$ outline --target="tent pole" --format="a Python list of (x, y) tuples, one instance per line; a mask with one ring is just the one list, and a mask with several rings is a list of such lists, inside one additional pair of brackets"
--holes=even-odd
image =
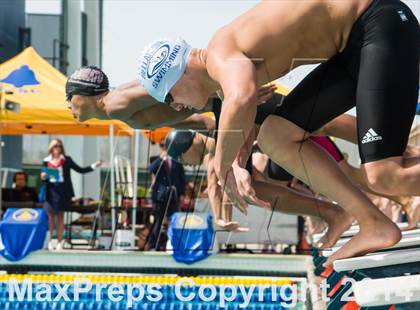
[(114, 235), (116, 227), (115, 208), (115, 183), (114, 152), (114, 125), (111, 123), (109, 127), (109, 131), (110, 151), (110, 183), (110, 189), (111, 205), (112, 231), (112, 235)]
[[(134, 134), (135, 132), (134, 155), (134, 163), (133, 167), (134, 167), (133, 171), (134, 175), (133, 180), (133, 196), (132, 217), (132, 227), (134, 240), (135, 240), (136, 232), (136, 226), (137, 204), (137, 195), (138, 173), (138, 166), (139, 144), (139, 133), (140, 133), (138, 129), (135, 129)], [(132, 244), (133, 248), (136, 245)]]
[[(0, 183), (1, 181), (0, 188), (0, 216), (3, 216), (2, 201), (3, 197), (2, 196), (2, 192), (1, 188), (3, 187), (3, 176), (2, 157), (3, 145), (2, 136), (0, 132)], [(1, 122), (1, 117), (3, 113), (3, 110), (5, 99), (3, 88), (0, 83), (0, 129), (2, 129), (3, 125), (2, 120)]]
[[(2, 158), (3, 145), (2, 136), (0, 132), (0, 183), (1, 181), (0, 188), (4, 187), (3, 186), (3, 175)], [(2, 190), (0, 190), (0, 216), (4, 215), (3, 214), (2, 203), (3, 196), (2, 198)], [(0, 128), (2, 127), (1, 120), (0, 122)], [(1, 108), (0, 106), (0, 110), (1, 112)]]

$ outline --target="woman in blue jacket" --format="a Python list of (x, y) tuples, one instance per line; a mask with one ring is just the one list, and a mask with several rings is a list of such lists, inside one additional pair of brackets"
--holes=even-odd
[[(74, 191), (72, 183), (70, 170), (72, 169), (80, 173), (87, 173), (91, 172), (103, 163), (99, 160), (93, 164), (87, 167), (81, 167), (74, 162), (71, 157), (66, 155), (62, 141), (58, 139), (53, 139), (50, 143), (48, 149), (49, 154), (43, 161), (43, 170), (41, 173), (41, 179), (46, 180), (46, 194), (44, 206), (49, 216), (49, 230), (51, 235), (54, 230), (55, 216), (57, 216), (57, 235), (58, 243), (56, 249), (60, 251), (63, 247), (64, 242), (63, 238), (64, 224), (64, 211), (70, 208), (72, 198), (74, 197)], [(54, 249), (50, 240), (49, 245), (49, 249)]]

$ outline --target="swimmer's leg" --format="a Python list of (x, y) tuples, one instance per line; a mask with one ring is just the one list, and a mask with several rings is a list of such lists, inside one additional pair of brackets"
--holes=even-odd
[(360, 226), (360, 231), (348, 244), (352, 246), (345, 246), (327, 261), (328, 266), (336, 259), (355, 256), (393, 245), (401, 239), (401, 233), (396, 225), (380, 212), (362, 192), (349, 180), (339, 168), (335, 161), (318, 146), (310, 140), (302, 140), (308, 133), (291, 122), (279, 116), (271, 115), (265, 121), (261, 127), (258, 138), (259, 146), (271, 159), (308, 185), (314, 190), (337, 202), (343, 209), (356, 218)]
[(339, 206), (329, 202), (321, 200), (299, 192), (286, 186), (272, 184), (265, 182), (255, 181), (253, 185), (257, 195), (259, 198), (270, 202), (274, 211), (279, 211), (292, 214), (301, 215), (306, 215), (319, 218), (323, 220), (328, 224), (328, 228), (327, 232), (317, 245), (322, 248), (328, 248), (334, 246), (334, 245), (340, 237), (342, 233), (348, 229), (352, 225), (353, 218)]

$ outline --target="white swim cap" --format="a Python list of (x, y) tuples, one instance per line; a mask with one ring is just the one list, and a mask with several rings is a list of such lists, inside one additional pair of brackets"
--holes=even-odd
[(187, 63), (192, 47), (186, 43), (183, 39), (179, 38), (173, 40), (160, 39), (153, 42), (147, 46), (140, 57), (139, 64), (139, 74), (141, 83), (147, 92), (159, 102), (164, 102), (167, 95), (176, 82), (181, 78), (185, 71)]

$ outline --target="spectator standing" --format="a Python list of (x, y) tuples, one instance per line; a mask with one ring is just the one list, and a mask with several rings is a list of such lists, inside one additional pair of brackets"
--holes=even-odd
[(179, 210), (180, 199), (181, 201), (185, 192), (186, 181), (185, 180), (185, 173), (183, 165), (178, 162), (172, 160), (167, 154), (164, 142), (160, 143), (160, 156), (152, 162), (149, 169), (152, 176), (152, 199), (155, 215), (155, 219), (149, 241), (150, 248), (159, 249), (159, 238), (161, 227), (165, 217), (169, 218), (173, 214)]
[[(64, 227), (64, 211), (70, 209), (72, 199), (74, 196), (74, 191), (71, 179), (71, 169), (83, 174), (91, 172), (96, 168), (101, 166), (102, 162), (100, 159), (91, 165), (86, 167), (81, 167), (74, 162), (71, 157), (66, 155), (63, 143), (60, 139), (55, 139), (50, 142), (48, 149), (49, 155), (44, 159), (43, 164), (44, 167), (41, 173), (41, 179), (46, 181), (46, 195), (44, 205), (44, 207), (49, 216), (49, 226), (50, 236), (54, 232), (55, 217), (57, 217), (57, 235), (58, 243), (56, 249), (61, 250), (64, 245), (63, 235)], [(50, 241), (47, 248), (54, 249), (52, 242)]]

